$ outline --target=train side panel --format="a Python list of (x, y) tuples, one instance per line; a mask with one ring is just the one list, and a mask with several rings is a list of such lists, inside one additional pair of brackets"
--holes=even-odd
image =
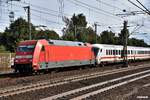
[[(100, 44), (95, 44), (94, 43), (93, 48), (97, 48), (98, 50), (98, 54), (97, 52), (96, 58), (97, 64), (111, 63), (122, 62), (123, 60), (123, 55), (122, 57), (123, 51), (123, 46), (114, 45)], [(150, 48), (140, 47), (138, 47), (128, 46), (127, 54), (128, 60), (141, 60), (150, 59)]]
[[(90, 65), (95, 63), (94, 56), (93, 52), (91, 51), (91, 47), (87, 47), (73, 46), (58, 46), (52, 45), (48, 45), (46, 46), (45, 47), (45, 53), (41, 53), (41, 59), (45, 59), (45, 60), (46, 61), (42, 60), (41, 60), (40, 65), (41, 69), (53, 68), (64, 67), (75, 66), (86, 65)], [(45, 58), (44, 57), (43, 55), (45, 55)]]

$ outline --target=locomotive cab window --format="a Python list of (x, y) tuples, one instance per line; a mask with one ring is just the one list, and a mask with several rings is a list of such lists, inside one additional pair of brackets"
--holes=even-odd
[(35, 47), (35, 45), (21, 45), (17, 48), (17, 52), (33, 52)]

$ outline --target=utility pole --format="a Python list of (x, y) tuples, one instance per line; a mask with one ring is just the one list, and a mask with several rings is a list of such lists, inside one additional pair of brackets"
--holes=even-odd
[(100, 25), (96, 22), (94, 23), (95, 31), (95, 43), (97, 43), (97, 26), (102, 26)]
[(95, 43), (97, 43), (97, 23), (94, 23), (95, 29)]
[(123, 29), (122, 32), (124, 40), (123, 47), (123, 55), (124, 67), (128, 67), (128, 61), (127, 57), (128, 55), (127, 48), (128, 38), (129, 36), (127, 26), (127, 21), (124, 21), (123, 25)]
[(74, 36), (75, 40), (77, 40), (76, 37), (77, 31), (77, 27), (78, 26), (74, 25)]
[[(10, 23), (13, 23), (14, 21), (14, 15), (15, 17), (14, 12), (13, 10), (12, 12), (12, 3), (14, 1), (21, 1), (19, 0), (7, 0), (6, 3), (12, 2), (9, 4), (11, 5), (11, 11), (9, 13)], [(0, 5), (1, 3), (1, 1), (3, 0), (0, 0)]]
[(29, 40), (33, 39), (32, 38), (31, 33), (31, 16), (30, 18), (31, 15), (30, 10), (30, 6), (23, 7), (25, 8), (23, 9), (27, 10), (28, 22), (29, 34)]

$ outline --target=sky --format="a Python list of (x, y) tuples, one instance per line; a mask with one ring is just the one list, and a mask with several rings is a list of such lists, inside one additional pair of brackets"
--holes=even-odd
[[(48, 29), (52, 29), (56, 31), (60, 35), (62, 35), (62, 28), (65, 27), (65, 23), (62, 20), (62, 16), (64, 16), (70, 19), (75, 12), (76, 16), (77, 14), (82, 13), (86, 16), (88, 24), (88, 26), (92, 26), (94, 30), (94, 23), (95, 23), (99, 24), (98, 29), (98, 35), (100, 35), (100, 31), (101, 32), (105, 30), (110, 30), (116, 33), (119, 33), (122, 28), (124, 20), (128, 21), (128, 28), (131, 34), (130, 37), (135, 37), (141, 39), (145, 39), (143, 40), (149, 44), (150, 44), (150, 16), (146, 14), (126, 15), (125, 14), (129, 14), (134, 11), (141, 11), (140, 9), (136, 7), (127, 0), (28, 0), (14, 1), (12, 2), (8, 0), (0, 0), (0, 31), (4, 31), (5, 27), (8, 27), (10, 23), (9, 18), (9, 14), (12, 10), (13, 11), (15, 15), (15, 20), (19, 17), (23, 17), (23, 18), (27, 19), (27, 13), (24, 9), (23, 7), (30, 5), (31, 9), (31, 21), (35, 26), (42, 25), (47, 26)], [(150, 0), (138, 0), (148, 8), (150, 8)], [(136, 0), (129, 0), (140, 6), (141, 7)], [(124, 14), (124, 15), (120, 15), (120, 14)]]

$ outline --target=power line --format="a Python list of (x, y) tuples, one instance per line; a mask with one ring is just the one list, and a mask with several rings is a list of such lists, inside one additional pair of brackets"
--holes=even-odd
[[(59, 11), (56, 11), (58, 14), (59, 15), (48, 12), (43, 11), (31, 8), (30, 7), (31, 10), (39, 13), (45, 14), (56, 17), (61, 18), (61, 17), (58, 12)], [(11, 4), (18, 7), (23, 7), (21, 5)], [(39, 7), (41, 6), (36, 6)], [(9, 4), (9, 3), (8, 2), (8, 4)], [(27, 4), (28, 4), (28, 3), (27, 2)], [(31, 5), (32, 5), (32, 4), (31, 3)], [(34, 4), (34, 6), (35, 6), (35, 5)], [(45, 7), (45, 9), (46, 9), (46, 8)], [(48, 10), (47, 9), (47, 11), (48, 11)]]
[[(61, 12), (47, 8), (36, 5), (24, 2), (19, 2), (23, 4), (32, 5), (30, 6), (40, 9), (38, 8), (48, 11), (55, 13), (59, 13), (58, 14)], [(64, 13), (64, 15), (68, 16), (72, 16), (70, 14), (66, 13)]]
[(145, 7), (145, 9), (150, 16), (150, 11), (138, 0), (136, 0), (144, 9)]
[[(83, 5), (88, 7), (89, 8), (95, 9), (95, 10), (104, 12), (104, 13), (115, 16), (115, 14), (109, 12), (102, 9), (100, 9), (94, 6), (88, 4), (80, 1), (78, 0), (74, 0), (74, 1), (79, 3)], [(71, 0), (69, 0), (69, 1), (70, 1)], [(119, 16), (119, 18), (120, 18), (120, 17)]]
[(116, 8), (122, 11), (123, 9), (120, 8), (116, 6), (114, 6), (102, 1), (103, 0), (100, 1), (96, 0), (96, 1), (101, 3), (109, 7)]
[[(31, 8), (30, 7), (31, 10), (36, 12), (46, 14), (52, 16), (58, 17), (61, 18), (61, 16), (47, 12), (42, 11)], [(21, 5), (11, 4), (18, 7), (22, 7), (21, 8), (23, 7)], [(9, 3), (8, 2), (8, 4), (9, 4)]]
[[(36, 12), (46, 14), (51, 16), (55, 16), (56, 17), (61, 18), (61, 16), (56, 14), (54, 14), (47, 12), (38, 10), (31, 8), (31, 10)], [(12, 4), (15, 6), (18, 6), (23, 7), (20, 5)], [(112, 17), (115, 17), (113, 16), (109, 16), (111, 15), (102, 14), (104, 15)], [(94, 11), (97, 12), (99, 14), (101, 12), (98, 11)], [(87, 8), (89, 9), (90, 8), (86, 7)], [(41, 6), (36, 6), (39, 7)], [(85, 6), (83, 6), (84, 7), (85, 9)], [(26, 4), (26, 3), (25, 2), (25, 4)], [(27, 2), (27, 4), (28, 4), (28, 3)], [(31, 5), (32, 5), (32, 4), (31, 3)], [(34, 6), (35, 6), (35, 5), (34, 4)], [(80, 6), (81, 6), (81, 5), (80, 4)], [(43, 8), (43, 7), (42, 6), (42, 8)], [(45, 7), (45, 9), (46, 9), (46, 8)], [(48, 10), (47, 9), (47, 11), (48, 11)]]
[(150, 13), (148, 12), (142, 8), (140, 7), (136, 4), (129, 0), (128, 1), (132, 4), (146, 13)]
[[(73, 3), (73, 4), (84, 8), (89, 10), (89, 9), (96, 13), (100, 15), (104, 15), (108, 17), (108, 16), (112, 18), (112, 17), (118, 20), (117, 18), (117, 16), (116, 17), (113, 13), (113, 16), (111, 12), (111, 14), (109, 14), (105, 12), (101, 12), (98, 10), (99, 8), (96, 10), (95, 8), (95, 10), (89, 6), (85, 5), (87, 6), (80, 4), (82, 3), (71, 1), (73, 0), (67, 0), (68, 2)], [(122, 19), (119, 17), (118, 18)]]
[(51, 23), (62, 25), (65, 25), (62, 23), (58, 22), (47, 19), (38, 15), (32, 13), (32, 15), (38, 18), (42, 18), (42, 19)]
[(61, 16), (59, 15), (54, 14), (47, 12), (42, 11), (34, 9), (30, 9), (33, 11), (40, 13), (47, 14), (48, 15), (57, 17), (61, 18)]

